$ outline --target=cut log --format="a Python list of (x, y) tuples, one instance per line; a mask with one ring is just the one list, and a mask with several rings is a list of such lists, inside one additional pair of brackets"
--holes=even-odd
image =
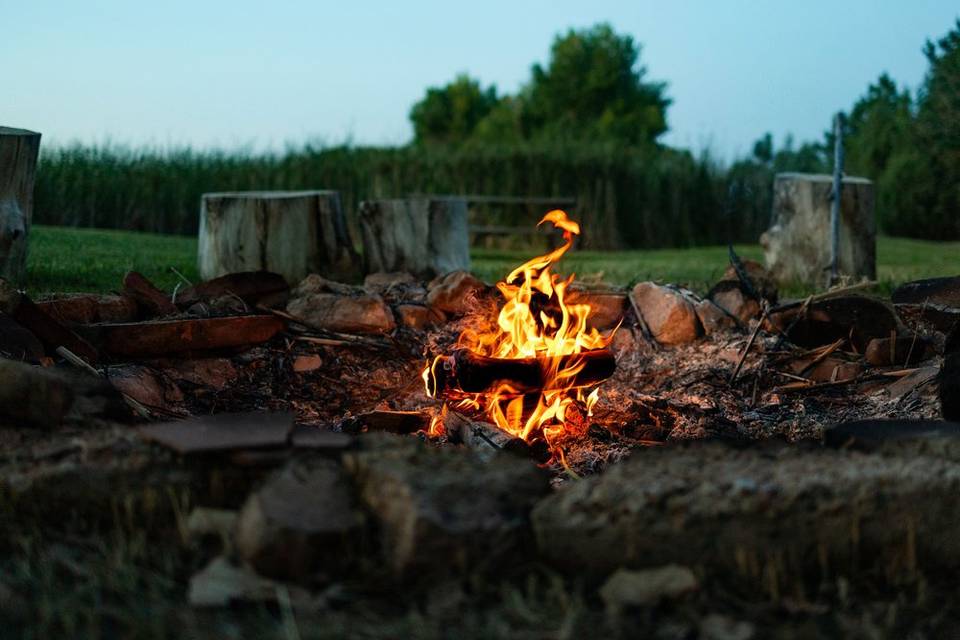
[(458, 198), (415, 198), (365, 201), (360, 204), (359, 214), (364, 253), (364, 273), (405, 271), (423, 277), (435, 276), (458, 270), (469, 270), (470, 266), (466, 200)]
[(33, 209), (33, 192), (41, 135), (35, 132), (0, 126), (0, 278), (5, 278), (18, 285), (22, 285), (25, 277), (28, 241)]
[(274, 315), (256, 315), (200, 319), (174, 320), (134, 323), (103, 324), (82, 328), (83, 333), (110, 355), (118, 357), (140, 358), (178, 353), (239, 347), (266, 342), (283, 329), (286, 323)]
[[(501, 384), (509, 384), (517, 395), (542, 391), (548, 387), (545, 375), (549, 369), (549, 360), (545, 358), (511, 359), (493, 358), (479, 355), (464, 349), (458, 349), (449, 356), (438, 357), (431, 366), (432, 373), (429, 392), (435, 397), (449, 390), (471, 393), (482, 393), (491, 391)], [(583, 366), (572, 378), (572, 387), (582, 387), (596, 384), (608, 378), (614, 373), (616, 362), (612, 351), (603, 348), (572, 355), (560, 358), (560, 371), (580, 362)]]
[(490, 423), (472, 420), (455, 411), (448, 411), (443, 418), (443, 425), (448, 437), (449, 441), (455, 444), (462, 444), (478, 453), (482, 458), (487, 459), (501, 451), (511, 452), (524, 456), (530, 456), (530, 447), (524, 440)]
[(312, 272), (335, 278), (348, 279), (356, 275), (359, 260), (347, 229), (338, 191), (308, 191), (241, 192), (204, 194), (202, 199), (198, 255), (200, 276), (205, 280), (236, 272), (265, 270), (281, 274), (289, 284), (295, 284)]
[(123, 293), (134, 300), (146, 316), (150, 317), (165, 316), (175, 314), (177, 310), (169, 295), (159, 289), (144, 276), (136, 272), (132, 271), (126, 274), (123, 281)]
[[(831, 204), (832, 176), (794, 173), (783, 173), (776, 176), (774, 186), (772, 226), (761, 237), (767, 265), (775, 279), (780, 282), (805, 284), (821, 288), (827, 282), (831, 255)], [(840, 211), (839, 274), (858, 280), (862, 278), (872, 279), (876, 278), (876, 221), (874, 211), (874, 184), (865, 178), (844, 177)]]

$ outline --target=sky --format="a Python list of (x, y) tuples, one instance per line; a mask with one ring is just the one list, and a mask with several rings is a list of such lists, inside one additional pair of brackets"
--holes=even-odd
[(407, 112), (429, 86), (441, 85), (463, 71), (504, 92), (514, 92), (528, 80), (532, 63), (547, 61), (551, 41), (559, 33), (605, 21), (642, 44), (641, 60), (651, 80), (665, 81), (673, 101), (663, 142), (728, 159), (749, 152), (754, 141), (769, 130), (780, 143), (789, 132), (799, 141), (819, 139), (836, 111), (848, 108), (883, 71), (913, 90), (921, 83), (927, 66), (921, 50), (926, 39), (944, 36), (960, 14), (958, 2), (926, 0), (763, 1), (709, 0), (558, 1), (522, 0), (372, 2), (364, 0), (247, 2), (243, 0), (92, 1), (0, 0), (4, 34), (0, 41), (0, 124), (41, 131), (46, 146), (75, 142), (278, 150), (303, 143), (405, 144), (412, 136)]

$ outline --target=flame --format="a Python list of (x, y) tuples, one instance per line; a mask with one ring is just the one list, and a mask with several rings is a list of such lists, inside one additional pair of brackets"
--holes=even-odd
[[(574, 237), (581, 232), (578, 223), (569, 219), (563, 210), (552, 210), (542, 218), (537, 227), (549, 222), (563, 232), (564, 243), (560, 247), (528, 261), (511, 272), (497, 287), (504, 299), (495, 330), (481, 331), (465, 329), (459, 337), (458, 346), (484, 356), (513, 359), (538, 358), (544, 369), (545, 389), (535, 398), (519, 394), (507, 384), (502, 384), (492, 391), (482, 394), (463, 394), (459, 407), (483, 408), (490, 420), (503, 429), (528, 441), (542, 436), (553, 450), (563, 435), (579, 435), (585, 430), (584, 417), (591, 415), (599, 397), (599, 387), (586, 394), (584, 388), (573, 388), (573, 379), (584, 366), (578, 358), (560, 358), (608, 346), (614, 333), (607, 336), (586, 327), (591, 308), (587, 303), (574, 304), (567, 301), (567, 291), (574, 278), (573, 274), (564, 279), (552, 272), (552, 267), (572, 246)], [(427, 364), (422, 375), (428, 394), (432, 395), (437, 386), (431, 383), (439, 357)]]

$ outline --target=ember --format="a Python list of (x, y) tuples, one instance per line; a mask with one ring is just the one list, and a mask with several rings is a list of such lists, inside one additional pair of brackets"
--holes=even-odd
[(526, 441), (545, 440), (553, 452), (562, 455), (559, 445), (563, 437), (582, 435), (587, 426), (582, 417), (590, 415), (599, 397), (599, 384), (613, 373), (615, 364), (612, 353), (607, 349), (618, 326), (607, 335), (586, 327), (592, 306), (585, 303), (576, 304), (566, 301), (566, 292), (575, 275), (564, 279), (552, 272), (552, 267), (572, 246), (574, 236), (580, 233), (579, 225), (559, 209), (545, 214), (538, 226), (548, 222), (563, 232), (563, 245), (518, 267), (497, 285), (505, 301), (499, 312), (496, 329), (485, 331), (469, 329), (462, 332), (458, 341), (458, 351), (448, 356), (437, 356), (424, 368), (423, 377), (428, 394), (434, 397), (442, 395), (456, 402), (459, 408), (482, 409), (498, 427)]

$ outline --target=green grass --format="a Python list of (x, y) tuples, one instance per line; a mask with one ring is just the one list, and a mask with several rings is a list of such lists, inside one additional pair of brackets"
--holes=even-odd
[[(105, 292), (118, 289), (125, 271), (138, 270), (162, 288), (171, 290), (179, 279), (173, 268), (192, 281), (197, 279), (195, 238), (132, 232), (34, 226), (31, 232), (28, 289), (33, 293), (76, 291)], [(597, 280), (623, 285), (642, 280), (656, 280), (683, 284), (702, 292), (718, 279), (728, 265), (727, 249), (721, 245), (687, 249), (640, 250), (613, 252), (580, 251), (569, 254), (561, 264), (562, 271), (575, 271), (580, 279)], [(883, 237), (878, 242), (878, 278), (884, 289), (918, 278), (960, 274), (960, 242), (942, 243)], [(508, 271), (532, 256), (533, 250), (503, 250), (475, 249), (473, 253), (473, 271), (489, 282), (501, 279)], [(739, 245), (735, 248), (741, 257), (762, 260), (762, 249), (757, 245)], [(790, 288), (786, 293), (797, 294), (802, 290)]]

